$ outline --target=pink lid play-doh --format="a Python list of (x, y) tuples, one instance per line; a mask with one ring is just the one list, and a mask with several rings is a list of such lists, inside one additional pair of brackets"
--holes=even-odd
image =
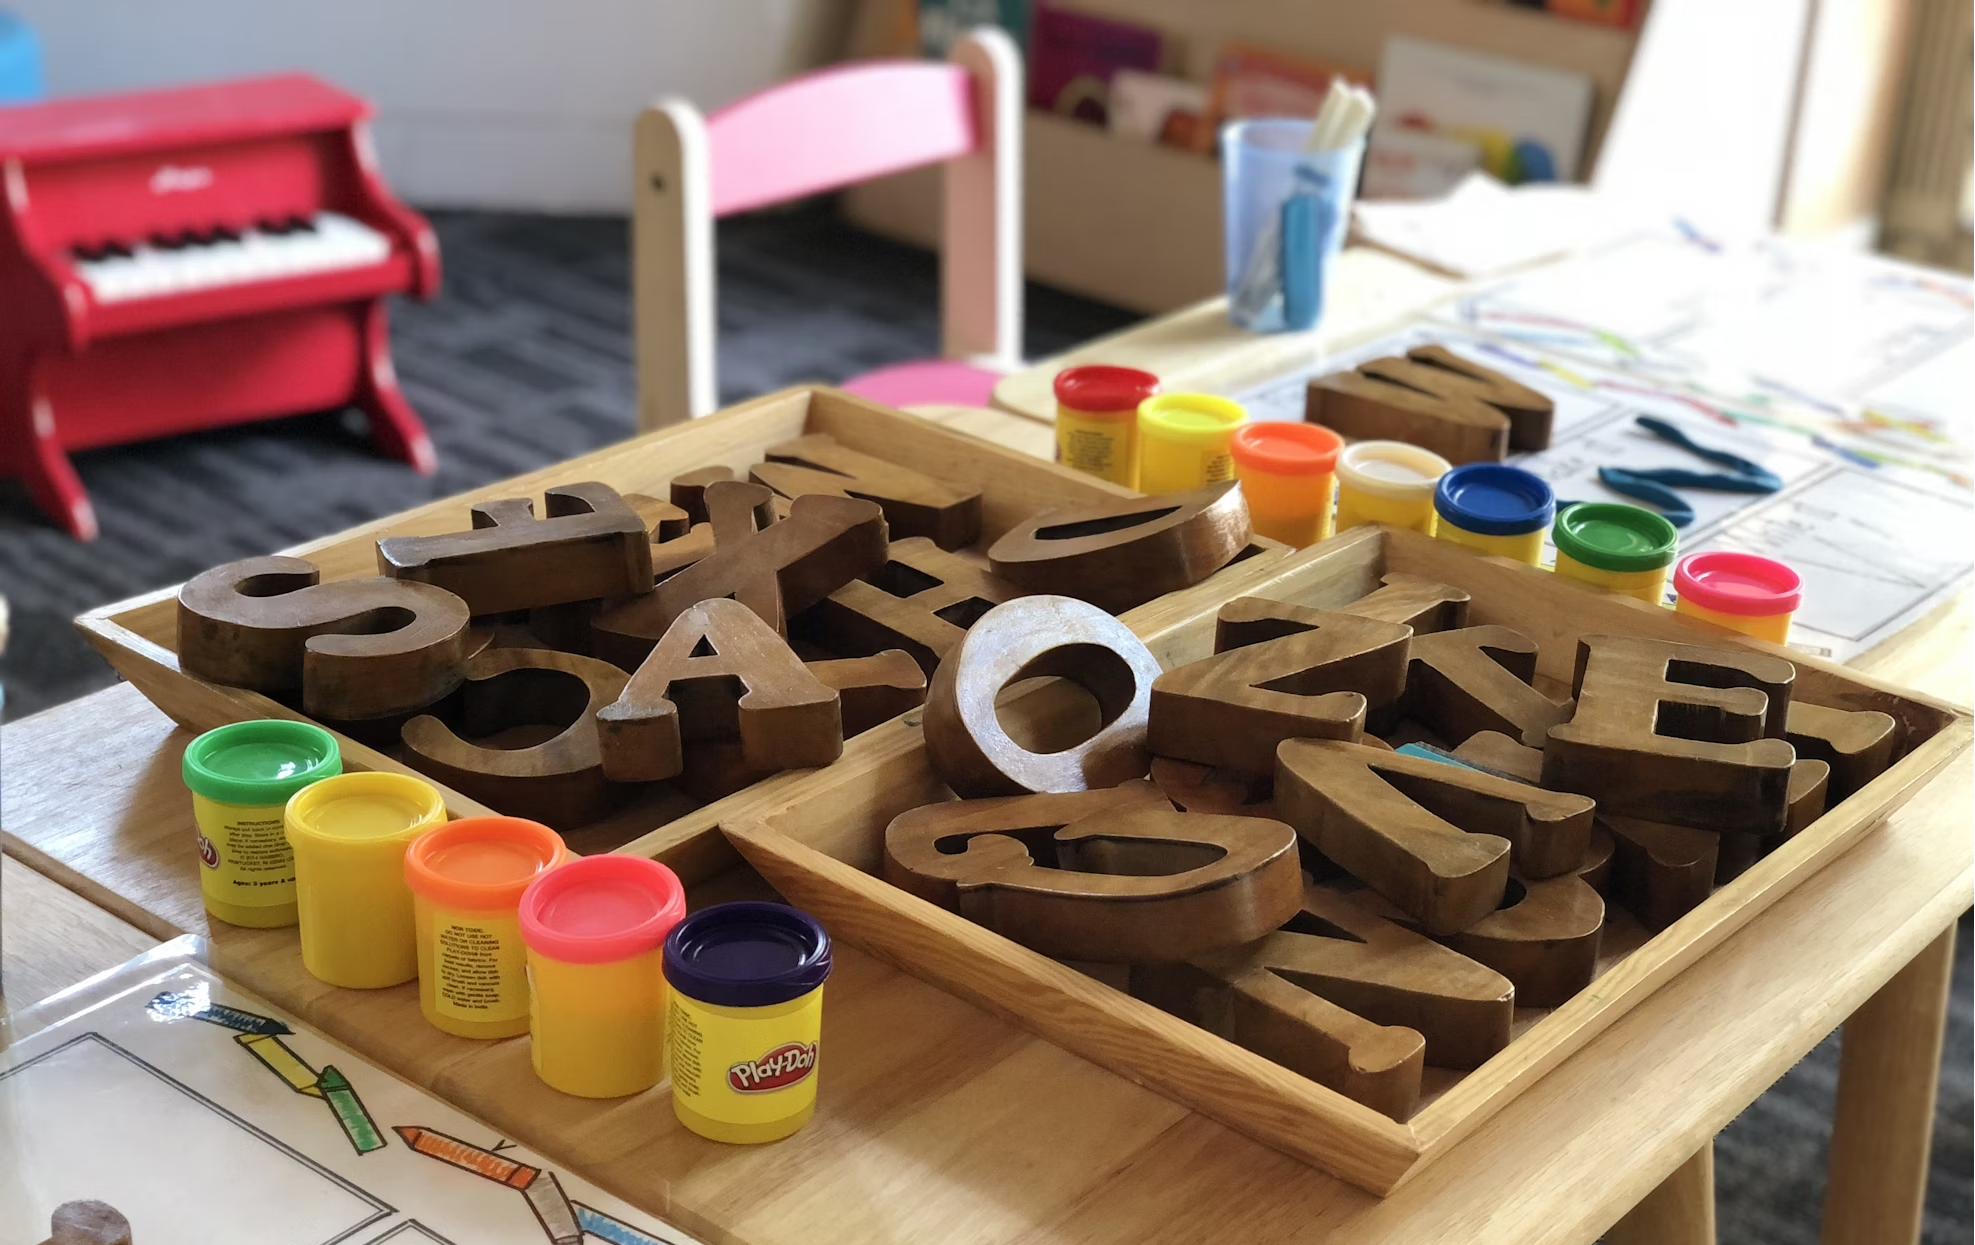
[(1796, 571), (1781, 562), (1751, 554), (1731, 551), (1693, 553), (1680, 561), (1674, 574), (1677, 595), (1694, 605), (1720, 614), (1765, 616), (1794, 612), (1802, 602), (1802, 580)]
[(647, 858), (614, 855), (577, 858), (538, 877), (521, 896), (518, 914), (523, 941), (529, 948), (552, 959), (569, 963), (606, 963), (659, 949), (672, 928), (687, 913), (683, 885), (669, 868)]

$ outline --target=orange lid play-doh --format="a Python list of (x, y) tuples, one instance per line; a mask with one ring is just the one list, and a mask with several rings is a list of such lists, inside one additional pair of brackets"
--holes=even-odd
[(1230, 451), (1237, 468), (1283, 475), (1315, 475), (1332, 473), (1344, 444), (1342, 437), (1327, 427), (1312, 424), (1275, 421), (1247, 423), (1235, 431), (1230, 442)]
[(415, 839), (405, 856), (405, 879), (412, 892), (447, 907), (472, 910), (498, 910), (514, 908), (529, 885), (541, 875), (565, 862), (569, 852), (555, 830), (532, 821), (502, 815), (459, 819)]

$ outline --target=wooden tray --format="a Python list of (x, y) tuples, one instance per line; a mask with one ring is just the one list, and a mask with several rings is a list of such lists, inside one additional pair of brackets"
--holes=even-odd
[[(663, 497), (675, 475), (700, 467), (724, 464), (743, 478), (767, 448), (808, 433), (825, 433), (851, 448), (941, 479), (982, 488), (982, 535), (977, 552), (1041, 508), (1134, 495), (1129, 490), (833, 389), (807, 387), (786, 390), (683, 424), (279, 552), (305, 558), (319, 566), (323, 581), (377, 575), (375, 542), (385, 536), (435, 534), (467, 529), (471, 504), (505, 497), (537, 497), (548, 485), (589, 480)], [(183, 673), (175, 651), (177, 585), (89, 611), (76, 624), (111, 665), (177, 723), (196, 731), (244, 719), (305, 715), (259, 692), (215, 684)], [(691, 883), (736, 862), (714, 827), (761, 796), (771, 797), (799, 773), (790, 771), (704, 807), (663, 783), (624, 809), (567, 836), (573, 849), (588, 852), (624, 846), (666, 860)], [(1190, 603), (1153, 602), (1141, 611), (1165, 606), (1188, 615), (1270, 576), (1289, 551), (1259, 537), (1242, 558), (1182, 594)], [(415, 773), (397, 758), (338, 733), (347, 769)], [(497, 812), (438, 783), (454, 816)]]
[[(1518, 1011), (1518, 1035), (1503, 1052), (1449, 1085), (1403, 1124), (876, 878), (886, 823), (904, 810), (951, 796), (929, 767), (914, 713), (860, 736), (838, 765), (803, 776), (722, 822), (729, 841), (787, 898), (820, 916), (836, 936), (1261, 1141), (1382, 1196), (1409, 1179), (1636, 1004), (1844, 850), (1971, 745), (1971, 715), (1953, 706), (1624, 597), (1585, 591), (1551, 574), (1406, 532), (1364, 528), (1291, 557), (1268, 582), (1246, 584), (1227, 595), (1255, 595), (1332, 608), (1369, 593), (1387, 572), (1406, 572), (1458, 586), (1471, 593), (1470, 623), (1514, 626), (1540, 644), (1539, 678), (1568, 683), (1579, 635), (1609, 633), (1748, 646), (1788, 656), (1799, 669), (1795, 695), (1808, 703), (1888, 712), (1902, 724), (1905, 753), (1889, 769), (1657, 936), (1602, 964), (1599, 980), (1553, 1012)], [(1195, 599), (1155, 603), (1136, 614), (1133, 624), (1168, 668), (1211, 653), (1215, 613)], [(1049, 714), (1042, 696), (1023, 707)]]

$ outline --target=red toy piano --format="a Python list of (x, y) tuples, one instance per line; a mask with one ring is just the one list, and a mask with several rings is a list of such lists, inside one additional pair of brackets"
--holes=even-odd
[(355, 405), (368, 417), (375, 447), (429, 475), (436, 464), (429, 436), (399, 390), (390, 360), (384, 295), (401, 291), (429, 299), (440, 280), (436, 239), (426, 221), (392, 197), (380, 178), (367, 130), (368, 104), (313, 78), (295, 75), (0, 109), (0, 471), (21, 478), (38, 505), (79, 539), (95, 537), (97, 521), (66, 452), (276, 416)]

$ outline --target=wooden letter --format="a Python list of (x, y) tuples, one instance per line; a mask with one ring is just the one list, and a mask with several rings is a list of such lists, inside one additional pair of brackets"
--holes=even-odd
[(1566, 873), (1582, 864), (1589, 846), (1593, 804), (1589, 798), (1544, 790), (1456, 765), (1329, 740), (1297, 739), (1281, 744), (1274, 795), (1277, 812), (1324, 855), (1379, 892), (1436, 936), (1463, 930), (1493, 911), (1504, 896), (1512, 854), (1519, 871), (1532, 879)]
[(1898, 746), (1900, 734), (1896, 720), (1880, 711), (1850, 711), (1792, 701), (1787, 714), (1786, 735), (1800, 757), (1820, 759), (1830, 766), (1831, 803), (1836, 803), (1850, 796), (1890, 765)]
[[(1440, 938), (1447, 947), (1502, 974), (1514, 984), (1516, 1005), (1530, 1007), (1558, 1007), (1595, 978), (1606, 908), (1597, 888), (1608, 876), (1614, 849), (1611, 835), (1595, 830), (1584, 857), (1572, 871), (1537, 881), (1512, 872), (1502, 903), (1472, 926)], [(1409, 926), (1417, 923), (1378, 897), (1365, 893), (1358, 900), (1380, 914)]]
[(1294, 831), (1277, 821), (1176, 812), (1146, 782), (1134, 781), (1121, 788), (929, 805), (903, 813), (886, 828), (885, 877), (894, 884), (1047, 955), (1076, 960), (1128, 963), (1172, 963), (1253, 941), (1285, 922), (1297, 908), (1302, 887)]
[(1633, 818), (1610, 816), (1599, 821), (1615, 838), (1611, 896), (1651, 931), (1658, 933), (1708, 898), (1713, 889), (1721, 837), (1714, 832)]
[(1605, 917), (1605, 903), (1589, 880), (1574, 872), (1542, 880), (1510, 879), (1502, 904), (1475, 924), (1444, 939), (1448, 947), (1506, 976), (1514, 985), (1519, 1006), (1556, 1008), (1594, 980)]
[(1538, 646), (1522, 634), (1504, 626), (1483, 626), (1414, 637), (1411, 648), (1407, 701), (1408, 712), (1454, 746), (1483, 731), (1500, 731), (1535, 749), (1543, 746), (1551, 727), (1570, 718), (1570, 706), (1555, 703), (1532, 687)]
[(1406, 357), (1375, 358), (1352, 370), (1314, 379), (1307, 388), (1305, 418), (1352, 438), (1380, 437), (1405, 441), (1431, 449), (1455, 463), (1502, 460), (1509, 449), (1534, 450), (1548, 447), (1554, 406), (1546, 396), (1436, 345), (1412, 349)]
[(612, 792), (603, 774), (595, 715), (622, 693), (629, 676), (609, 663), (577, 655), (530, 648), (492, 648), (468, 663), (458, 726), (475, 741), (530, 727), (554, 730), (552, 737), (519, 747), (468, 741), (435, 716), (421, 715), (405, 723), (400, 735), (417, 768), (469, 797), (515, 815), (567, 830), (597, 819), (609, 809)]
[(1526, 746), (1500, 732), (1484, 731), (1473, 735), (1452, 751), (1454, 756), (1487, 771), (1534, 785), (1540, 785), (1543, 754), (1540, 750)]
[[(693, 525), (709, 522), (705, 498), (706, 489), (714, 483), (734, 480), (734, 473), (729, 467), (712, 465), (680, 474), (670, 481), (668, 492), (670, 504), (684, 511)], [(764, 526), (773, 516), (764, 514), (762, 525)]]
[(874, 572), (885, 560), (887, 540), (884, 518), (874, 502), (812, 495), (796, 500), (788, 519), (757, 529), (753, 499), (767, 490), (733, 481), (711, 485), (706, 492), (716, 543), (714, 551), (669, 578), (648, 593), (605, 609), (594, 622), (595, 654), (628, 669), (636, 666), (681, 615), (702, 601), (733, 596), (754, 610), (778, 636), (784, 632), (786, 614), (803, 611), (856, 577)]
[(847, 739), (925, 703), (928, 683), (925, 672), (903, 650), (891, 649), (869, 656), (808, 662), (804, 667), (825, 686), (839, 693), (843, 734)]
[(834, 651), (866, 653), (893, 648), (904, 649), (929, 676), (974, 622), (991, 608), (1021, 595), (1022, 590), (963, 558), (943, 551), (926, 538), (892, 541), (886, 563), (868, 576), (849, 582), (809, 609), (799, 620), (803, 630)]
[(182, 671), (217, 683), (279, 693), (302, 690), (304, 710), (312, 717), (348, 721), (387, 717), (431, 706), (460, 686), (468, 648), (469, 609), (459, 597), (431, 585), (377, 577), (320, 584), (316, 565), (296, 557), (270, 556), (233, 562), (205, 572), (184, 584), (177, 602), (177, 648)]
[(1149, 498), (1122, 498), (1092, 505), (1044, 510), (1007, 532), (988, 551), (994, 573), (1033, 592), (1077, 597), (1115, 614), (1201, 581), (1232, 561), (1250, 543), (1251, 529), (1246, 503), (1236, 483), (1228, 482), (1185, 493)]
[(1274, 820), (1270, 778), (1244, 774), (1168, 757), (1154, 756), (1151, 768), (1151, 779), (1162, 795), (1183, 811), (1260, 817)]
[(1181, 965), (1132, 967), (1131, 994), (1402, 1122), (1410, 1116), (1420, 1093), (1422, 1062), (1462, 1070), (1476, 1067), (1508, 1044), (1516, 998), (1509, 980), (1461, 955), (1363, 909), (1338, 892), (1312, 886), (1287, 926), (1255, 943)]
[(786, 643), (753, 612), (734, 600), (712, 599), (687, 608), (629, 680), (618, 700), (597, 712), (604, 774), (618, 781), (658, 780), (678, 774), (683, 766), (683, 745), (690, 741), (739, 737), (745, 762), (752, 769), (768, 771), (830, 764), (842, 753), (842, 730), (838, 694), (810, 674)]
[[(838, 692), (844, 736), (846, 740), (924, 703), (927, 677), (904, 651), (890, 650), (873, 656), (808, 662), (803, 667), (826, 687)], [(749, 767), (739, 738), (694, 740), (684, 756), (684, 767), (671, 781), (678, 790), (703, 804), (715, 801), (771, 776), (778, 770)]]
[(1161, 675), (1153, 687), (1149, 743), (1155, 753), (1262, 776), (1274, 772), (1276, 747), (1284, 739), (1316, 737), (1350, 740), (1358, 738), (1369, 715), (1380, 715), (1398, 704), (1405, 691), (1410, 632), (1402, 625), (1245, 596), (1223, 605), (1217, 617), (1216, 654)]
[(463, 598), (475, 616), (646, 592), (652, 581), (650, 540), (645, 520), (613, 489), (601, 483), (587, 482), (551, 487), (545, 491), (545, 517), (537, 519), (529, 499), (503, 499), (472, 506), (472, 530), (442, 535), (390, 537), (376, 542), (380, 572), (394, 578), (430, 583)]
[[(1029, 596), (1002, 604), (985, 614), (942, 661), (928, 689), (924, 723), (926, 749), (933, 768), (957, 794), (967, 797), (1086, 790), (1144, 776), (1151, 762), (1146, 743), (1146, 720), (1153, 681), (1160, 675), (1158, 661), (1128, 628), (1093, 605), (1061, 596)], [(997, 719), (996, 702), (1005, 686), (1021, 680), (1052, 676), (1064, 678), (1084, 688), (1099, 704), (1103, 725), (1087, 741), (1059, 751), (1033, 753), (1015, 742)]]
[(815, 494), (866, 499), (880, 504), (891, 532), (901, 537), (926, 537), (943, 549), (952, 550), (971, 546), (981, 535), (981, 489), (949, 484), (878, 458), (842, 447), (826, 434), (810, 434), (766, 450), (767, 461), (752, 468), (750, 477), (788, 498)]
[(1339, 608), (1343, 612), (1409, 626), (1416, 635), (1465, 627), (1471, 597), (1467, 591), (1420, 577), (1392, 572), (1382, 577), (1381, 586), (1369, 594)]
[(1732, 880), (1799, 832), (1824, 812), (1828, 796), (1831, 767), (1821, 759), (1799, 759), (1791, 768), (1788, 792), (1789, 806), (1784, 830), (1780, 834), (1762, 835), (1729, 831), (1721, 832), (1715, 880), (1718, 885)]
[(1577, 701), (1571, 721), (1552, 728), (1545, 749), (1543, 786), (1594, 795), (1605, 813), (1718, 830), (1775, 835), (1786, 825), (1788, 774), (1796, 753), (1782, 736), (1796, 669), (1788, 661), (1751, 650), (1707, 647), (1630, 637), (1587, 636), (1580, 639), (1573, 688)]

